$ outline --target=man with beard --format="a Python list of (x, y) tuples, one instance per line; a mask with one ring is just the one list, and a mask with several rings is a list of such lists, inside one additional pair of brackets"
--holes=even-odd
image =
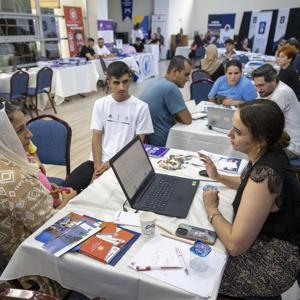
[(300, 117), (299, 119), (300, 111), (300, 104), (293, 90), (288, 86), (284, 83), (278, 80), (276, 71), (270, 64), (265, 64), (253, 71), (252, 75), (256, 89), (260, 96), (260, 97), (268, 99), (273, 101), (277, 103), (283, 112), (285, 117), (285, 131), (289, 134), (290, 138), (290, 143), (286, 150), (285, 149), (286, 153), (290, 159), (294, 159), (300, 156)]

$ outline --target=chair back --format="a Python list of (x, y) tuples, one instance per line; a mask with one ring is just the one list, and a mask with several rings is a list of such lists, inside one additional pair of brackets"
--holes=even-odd
[(10, 83), (10, 100), (19, 100), (25, 98), (27, 95), (28, 86), (29, 82), (29, 74), (26, 72), (21, 70), (16, 72), (11, 76)]
[(201, 70), (197, 70), (193, 72), (192, 72), (191, 76), (192, 78), (192, 82), (197, 81), (203, 79), (211, 79), (210, 75), (205, 71)]
[(208, 79), (200, 79), (202, 80), (195, 81), (191, 83), (190, 90), (191, 99), (195, 100), (196, 104), (200, 103), (202, 101), (208, 101), (208, 95), (213, 85), (213, 81)]
[(103, 72), (106, 76), (106, 74), (107, 69), (104, 59), (101, 57), (99, 57), (99, 58)]
[(33, 143), (37, 146), (37, 153), (39, 158), (41, 162), (47, 164), (62, 165), (66, 165), (66, 174), (69, 175), (70, 173), (70, 152), (72, 132), (71, 127), (64, 121), (52, 115), (42, 115), (28, 121), (27, 126), (33, 135), (32, 139)]
[(195, 51), (195, 58), (204, 58), (205, 54), (205, 48), (201, 46), (202, 47), (197, 47), (197, 49)]
[(249, 59), (245, 54), (241, 54), (238, 56), (238, 60), (243, 64), (246, 64), (249, 60)]
[(53, 73), (52, 69), (48, 67), (43, 67), (42, 69), (38, 71), (37, 76), (37, 81), (36, 92), (37, 94), (46, 92), (50, 94), (51, 88)]

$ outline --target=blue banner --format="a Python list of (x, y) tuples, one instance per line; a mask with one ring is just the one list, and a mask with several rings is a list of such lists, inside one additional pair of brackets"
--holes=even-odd
[(124, 20), (127, 16), (129, 19), (132, 19), (132, 14), (133, 0), (121, 0), (122, 19), (124, 22)]

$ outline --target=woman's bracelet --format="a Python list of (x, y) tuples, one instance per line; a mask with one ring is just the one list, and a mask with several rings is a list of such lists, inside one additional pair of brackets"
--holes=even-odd
[(208, 216), (209, 221), (212, 225), (212, 222), (215, 216), (221, 215), (221, 216), (223, 215), (219, 212), (212, 214)]

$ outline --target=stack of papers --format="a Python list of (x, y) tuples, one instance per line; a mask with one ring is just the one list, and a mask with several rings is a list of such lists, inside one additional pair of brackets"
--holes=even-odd
[(214, 250), (211, 251), (209, 255), (203, 258), (204, 263), (209, 267), (202, 271), (196, 271), (190, 267), (189, 263), (190, 257), (190, 245), (174, 240), (172, 240), (158, 235), (146, 242), (146, 243), (140, 251), (129, 264), (129, 268), (137, 269), (137, 267), (154, 266), (154, 268), (160, 266), (166, 267), (169, 266), (182, 266), (175, 249), (176, 247), (180, 249), (188, 270), (188, 275), (184, 270), (184, 268), (176, 269), (170, 269), (148, 270), (143, 273), (157, 279), (158, 279), (176, 287), (180, 288), (191, 293), (199, 295), (203, 297), (209, 297), (213, 295), (214, 290), (219, 283), (221, 279), (222, 272), (226, 261), (226, 255)]

